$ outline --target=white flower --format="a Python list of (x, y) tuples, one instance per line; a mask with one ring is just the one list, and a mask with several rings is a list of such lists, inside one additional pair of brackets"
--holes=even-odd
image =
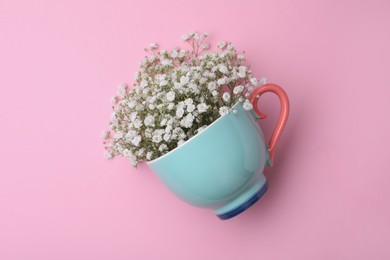
[(154, 117), (150, 115), (149, 115), (145, 118), (144, 123), (146, 126), (152, 126), (154, 123)]
[(246, 76), (246, 67), (244, 66), (240, 66), (239, 69), (238, 76), (241, 78), (245, 78)]
[(139, 128), (142, 126), (142, 120), (138, 118), (135, 120), (134, 119), (133, 126), (138, 129)]
[(208, 125), (205, 125), (201, 127), (196, 130), (197, 133), (199, 133), (203, 131), (207, 126)]
[(227, 45), (225, 41), (220, 41), (222, 42), (219, 42), (217, 47), (221, 49), (224, 49), (226, 46)]
[(126, 83), (122, 83), (119, 87), (118, 95), (122, 97), (124, 97), (126, 94), (127, 89), (128, 85)]
[(119, 100), (118, 97), (115, 96), (111, 98), (111, 102), (114, 103), (118, 103)]
[(150, 139), (152, 136), (152, 129), (150, 128), (146, 128), (145, 131), (145, 137)]
[(104, 131), (102, 134), (102, 139), (104, 140), (108, 140), (110, 137), (110, 131)]
[(173, 91), (171, 91), (167, 93), (166, 96), (167, 100), (171, 102), (172, 101), (175, 99), (175, 92)]
[(183, 85), (187, 85), (185, 84), (189, 83), (189, 78), (185, 76), (182, 76), (180, 79), (180, 83)]
[(187, 51), (183, 49), (179, 51), (179, 57), (182, 58), (187, 54)]
[(165, 133), (171, 133), (172, 129), (172, 124), (168, 124), (165, 129)]
[(241, 54), (240, 54), (236, 56), (238, 57), (237, 58), (242, 61), (245, 60), (245, 56)]
[(128, 132), (125, 136), (126, 139), (131, 140), (132, 139), (136, 136), (136, 132), (133, 130), (132, 130), (128, 131)]
[(133, 167), (136, 167), (138, 163), (137, 157), (133, 155), (129, 157), (131, 164)]
[(140, 150), (136, 151), (136, 153), (135, 154), (140, 157), (141, 155), (142, 157), (145, 152), (145, 148), (141, 148)]
[(174, 58), (178, 57), (179, 54), (177, 50), (173, 50), (171, 53), (171, 57)]
[(164, 79), (161, 80), (159, 86), (160, 84), (160, 87), (166, 86), (168, 83), (168, 81)]
[(199, 93), (199, 89), (197, 85), (193, 83), (191, 83), (190, 82), (189, 87), (193, 92), (194, 93), (196, 94)]
[(201, 40), (205, 37), (203, 35), (196, 33), (194, 33), (193, 38), (197, 40)]
[(140, 111), (144, 109), (144, 106), (141, 104), (137, 104), (136, 109), (138, 111)]
[(188, 128), (192, 127), (193, 122), (194, 118), (194, 117), (190, 112), (188, 115), (187, 113), (187, 117), (186, 115), (180, 122), (180, 125), (183, 127)]
[(162, 140), (162, 139), (161, 135), (153, 135), (152, 138), (152, 142), (156, 143), (160, 143)]
[(182, 89), (182, 84), (178, 82), (174, 82), (174, 88), (177, 89)]
[(208, 105), (204, 103), (201, 103), (197, 105), (197, 108), (199, 113), (203, 113), (207, 111), (208, 107)]
[(165, 142), (169, 142), (171, 138), (171, 134), (169, 133), (165, 133), (167, 134), (164, 134), (163, 138)]
[(160, 123), (160, 126), (165, 126), (167, 122), (167, 119), (165, 118), (163, 118)]
[(133, 154), (129, 151), (131, 150), (125, 149), (124, 148), (122, 152), (123, 156), (128, 157), (129, 157)]
[(262, 77), (260, 80), (260, 83), (263, 85), (267, 84), (267, 78), (266, 77)]
[(212, 96), (215, 97), (219, 95), (219, 92), (217, 90), (213, 90), (215, 91), (212, 91)]
[(182, 36), (182, 40), (184, 41), (188, 41), (191, 37), (189, 34), (185, 34)]
[(244, 90), (244, 86), (243, 85), (239, 85), (237, 86), (233, 89), (233, 93), (236, 95), (240, 93)]
[(192, 76), (194, 79), (199, 80), (201, 75), (197, 72), (194, 72)]
[(168, 66), (172, 65), (172, 60), (168, 59), (163, 59), (162, 61), (161, 59), (161, 64), (164, 66)]
[(186, 121), (192, 123), (194, 119), (194, 117), (190, 112), (185, 118)]
[(122, 144), (116, 143), (114, 147), (112, 148), (115, 148), (119, 153), (123, 154), (123, 147), (120, 145)]
[(151, 43), (149, 46), (151, 50), (154, 50), (158, 48), (158, 44), (156, 43)]
[(223, 78), (218, 79), (217, 83), (219, 84), (217, 85), (222, 85), (226, 84), (226, 78), (225, 77)]
[(250, 80), (251, 84), (257, 86), (258, 82), (259, 81), (255, 78), (253, 76)]
[[(172, 139), (177, 139), (178, 138), (180, 140), (185, 139), (187, 137), (183, 129), (179, 127), (176, 127), (173, 131), (172, 135)], [(175, 135), (175, 138), (174, 137)]]
[(153, 135), (160, 135), (160, 136), (164, 134), (165, 130), (164, 132), (164, 129), (156, 129), (153, 133)]
[(124, 136), (122, 132), (116, 132), (114, 136), (114, 139), (120, 139), (124, 137), (122, 136)]
[(139, 80), (141, 76), (141, 72), (139, 71), (137, 71), (134, 75), (135, 80)]
[(168, 146), (165, 144), (161, 144), (158, 149), (159, 149), (160, 152), (162, 152), (168, 149)]
[(225, 102), (229, 102), (231, 97), (231, 96), (229, 92), (224, 92), (226, 93), (223, 93), (222, 97)]
[(174, 108), (175, 104), (173, 103), (169, 103), (167, 107), (169, 109), (167, 110), (172, 110)]
[(149, 58), (149, 62), (155, 62), (156, 60), (156, 56), (155, 55), (151, 55)]
[(226, 106), (222, 106), (224, 107), (220, 107), (219, 112), (220, 115), (223, 116), (227, 114), (228, 114), (229, 110)]
[(105, 158), (110, 160), (111, 159), (114, 157), (113, 153), (107, 150), (106, 150), (104, 154)]
[(177, 144), (178, 147), (185, 143), (185, 141), (183, 140), (179, 140)]
[(187, 112), (191, 113), (192, 112), (194, 111), (196, 107), (195, 106), (194, 104), (188, 104), (187, 107)]
[(210, 45), (206, 43), (204, 43), (200, 45), (200, 48), (206, 50), (210, 48)]
[(142, 139), (140, 135), (138, 135), (134, 137), (131, 142), (133, 144), (136, 146), (139, 146), (140, 142)]
[(176, 111), (176, 115), (179, 119), (180, 118), (182, 117), (184, 113), (184, 109), (182, 107), (178, 107)]
[(128, 102), (128, 106), (130, 109), (136, 107), (137, 106), (137, 102), (135, 100), (131, 100)]
[(211, 81), (213, 82), (209, 82), (207, 88), (208, 86), (209, 91), (212, 91), (216, 89), (217, 85), (215, 81)]
[(230, 44), (227, 46), (227, 47), (229, 51), (234, 51), (235, 49), (234, 45)]
[(184, 108), (186, 105), (184, 101), (181, 101), (177, 103), (177, 107), (179, 107)]
[(219, 71), (223, 73), (224, 74), (228, 73), (228, 70), (226, 66), (224, 65), (220, 65), (219, 67)]
[(110, 124), (111, 122), (112, 126), (118, 126), (119, 121), (118, 120), (117, 118), (113, 118), (112, 120), (111, 118)]
[(193, 99), (189, 98), (185, 100), (184, 103), (184, 104), (188, 106), (189, 105), (193, 104)]
[(147, 151), (146, 158), (147, 160), (151, 160), (152, 158), (153, 152), (149, 151), (148, 153)]
[(249, 100), (245, 100), (245, 102), (243, 104), (243, 108), (248, 111), (252, 109), (253, 107)]
[(129, 115), (131, 116), (129, 117), (131, 122), (135, 122), (134, 121), (137, 117), (138, 112), (137, 114), (137, 112), (133, 112)]
[(117, 120), (117, 114), (115, 110), (111, 115), (111, 120)]

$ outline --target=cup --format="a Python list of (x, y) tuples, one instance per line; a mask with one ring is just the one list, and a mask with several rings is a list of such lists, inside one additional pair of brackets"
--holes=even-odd
[[(274, 84), (268, 84), (254, 89), (249, 98), (254, 108), (249, 111), (244, 110), (241, 102), (236, 103), (227, 114), (219, 118), (206, 128), (180, 146), (160, 157), (147, 163), (163, 183), (178, 197), (188, 203), (199, 207), (212, 209), (217, 216), (223, 220), (232, 218), (246, 210), (262, 197), (269, 187), (263, 172), (266, 165), (272, 166), (276, 145), (288, 119), (289, 107), (289, 100), (283, 89)], [(266, 117), (259, 109), (257, 104), (260, 96), (267, 92), (273, 92), (280, 98), (281, 110), (276, 127), (267, 146), (260, 127), (256, 121)]]

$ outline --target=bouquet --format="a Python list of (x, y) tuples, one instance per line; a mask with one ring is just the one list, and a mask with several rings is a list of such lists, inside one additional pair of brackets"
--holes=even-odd
[(218, 50), (212, 51), (209, 44), (205, 42), (209, 34), (192, 32), (182, 36), (183, 40), (189, 44), (190, 48), (186, 49), (175, 48), (169, 51), (164, 49), (160, 50), (158, 45), (154, 43), (144, 50), (149, 54), (141, 63), (139, 70), (135, 76), (135, 81), (132, 88), (125, 84), (120, 85), (118, 95), (113, 98), (114, 106), (109, 125), (111, 130), (103, 132), (105, 151), (105, 157), (111, 159), (118, 155), (128, 158), (133, 166), (137, 166), (141, 161), (150, 161), (160, 157), (184, 143), (202, 131), (220, 117), (226, 114), (236, 112), (232, 107), (239, 101), (245, 110), (251, 110), (252, 106), (248, 99), (250, 92), (258, 85), (258, 80), (252, 76), (250, 68), (245, 64), (245, 54), (238, 54), (234, 46), (230, 43), (224, 41), (217, 43)]

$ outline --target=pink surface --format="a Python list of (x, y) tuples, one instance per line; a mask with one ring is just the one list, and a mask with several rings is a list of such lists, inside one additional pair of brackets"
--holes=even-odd
[[(0, 259), (301, 259), (390, 259), (390, 163), (388, 150), (390, 146), (390, 76), (390, 1), (219, 1), (166, 1), (159, 3), (148, 1), (37, 1), (1, 0), (0, 5), (0, 134), (2, 141), (0, 152)], [(209, 31), (214, 42), (223, 39), (232, 40), (240, 51), (245, 49), (255, 76), (268, 76), (269, 81), (284, 87), (291, 101), (290, 118), (276, 154), (274, 168), (268, 170), (270, 190), (256, 205), (238, 217), (229, 221), (220, 221), (209, 211), (190, 206), (176, 199), (144, 165), (136, 172), (123, 158), (110, 162), (104, 161), (100, 135), (107, 126), (110, 114), (110, 99), (121, 82), (131, 80), (144, 53), (142, 49), (153, 40), (168, 48), (180, 43), (180, 35), (191, 30)], [(270, 116), (261, 123), (265, 133), (269, 137), (276, 121), (279, 107), (276, 97), (267, 94), (262, 99), (262, 111)]]

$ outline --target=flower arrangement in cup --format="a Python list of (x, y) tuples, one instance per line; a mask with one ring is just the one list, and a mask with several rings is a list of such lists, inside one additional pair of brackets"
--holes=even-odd
[(110, 122), (110, 130), (103, 133), (106, 158), (111, 159), (118, 155), (128, 158), (133, 166), (137, 166), (139, 162), (154, 160), (181, 145), (199, 133), (221, 116), (236, 111), (231, 109), (237, 102), (241, 102), (244, 110), (251, 110), (252, 106), (248, 98), (249, 94), (258, 83), (257, 79), (251, 75), (251, 70), (245, 64), (245, 56), (237, 53), (236, 49), (231, 43), (219, 42), (217, 51), (212, 51), (209, 44), (204, 41), (209, 34), (192, 32), (185, 35), (181, 38), (191, 46), (190, 50), (176, 48), (170, 51), (164, 49), (160, 51), (157, 44), (153, 43), (145, 50), (150, 54), (140, 63), (140, 68), (135, 77), (135, 82), (131, 90), (126, 83), (120, 86), (118, 96), (113, 97), (114, 106)]

